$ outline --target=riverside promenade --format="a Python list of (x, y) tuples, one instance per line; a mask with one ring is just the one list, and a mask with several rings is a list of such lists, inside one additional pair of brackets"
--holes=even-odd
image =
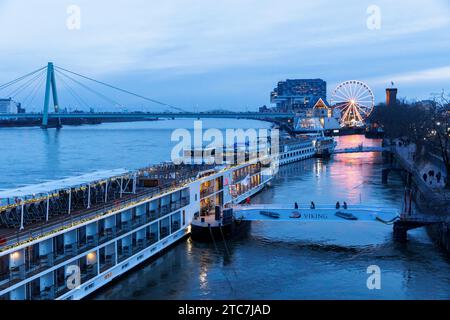
[[(404, 209), (400, 220), (394, 224), (394, 237), (401, 241), (406, 241), (406, 231), (419, 227), (425, 226), (432, 239), (448, 252), (450, 252), (450, 190), (445, 188), (445, 179), (448, 179), (443, 164), (433, 163), (426, 160), (417, 160), (416, 150), (416, 146), (412, 144), (399, 143), (399, 140), (394, 140), (391, 144), (391, 151), (390, 168), (387, 170), (400, 170), (405, 173), (406, 187), (405, 194)], [(409, 198), (414, 199), (414, 204), (408, 199)], [(435, 177), (440, 172), (439, 179)]]

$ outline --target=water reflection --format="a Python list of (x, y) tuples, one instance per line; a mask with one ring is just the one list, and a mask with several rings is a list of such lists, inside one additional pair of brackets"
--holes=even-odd
[[(254, 222), (249, 235), (245, 238), (228, 241), (229, 257), (224, 244), (218, 243), (217, 249), (211, 244), (200, 244), (188, 240), (179, 244), (155, 263), (146, 266), (96, 294), (93, 298), (100, 299), (355, 299), (449, 299), (450, 272), (448, 257), (433, 245), (423, 228), (410, 232), (410, 240), (406, 245), (392, 242), (392, 227), (377, 223), (359, 222), (352, 224), (288, 223)], [(393, 175), (388, 185), (381, 184), (382, 159), (380, 153), (338, 155), (329, 160), (312, 159), (282, 167), (272, 185), (254, 198), (253, 203), (292, 204), (296, 201), (305, 207), (312, 199), (318, 204), (346, 200), (350, 204), (359, 202), (400, 208), (403, 191), (403, 182)], [(373, 264), (380, 266), (382, 273), (382, 290), (367, 290), (367, 267)], [(359, 135), (339, 138), (339, 146), (355, 146), (362, 142), (366, 145), (380, 141), (366, 140)], [(163, 270), (172, 270), (167, 277), (161, 277)], [(151, 279), (152, 285), (144, 285)]]

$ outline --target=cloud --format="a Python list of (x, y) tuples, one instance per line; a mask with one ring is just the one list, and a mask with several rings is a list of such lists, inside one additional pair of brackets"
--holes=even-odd
[(445, 66), (441, 67), (416, 71), (397, 74), (392, 74), (379, 77), (372, 79), (367, 80), (374, 85), (380, 85), (385, 84), (389, 81), (393, 81), (398, 85), (421, 84), (425, 82), (435, 82), (439, 81), (450, 80), (450, 66)]
[[(137, 91), (147, 90), (150, 85), (158, 88), (158, 95), (173, 100), (173, 91), (186, 91), (201, 104), (211, 105), (220, 99), (221, 103), (237, 105), (244, 99), (255, 104), (267, 103), (268, 89), (285, 77), (321, 77), (330, 83), (351, 78), (372, 79), (385, 83), (395, 76), (419, 77), (416, 73), (407, 70), (432, 70), (442, 68), (444, 57), (450, 53), (450, 7), (446, 0), (430, 0), (425, 3), (419, 0), (377, 0), (376, 4), (381, 8), (381, 30), (372, 31), (366, 28), (367, 8), (374, 0), (323, 1), (287, 0), (272, 1), (268, 0), (173, 0), (169, 1), (143, 0), (96, 1), (82, 0), (0, 0), (0, 40), (3, 45), (0, 54), (1, 67), (0, 84), (46, 64), (50, 60), (61, 66), (108, 82), (124, 79), (121, 85)], [(81, 9), (81, 31), (71, 31), (66, 28), (67, 6), (77, 4)], [(430, 75), (418, 74), (422, 77), (437, 78), (442, 69)], [(222, 91), (230, 90), (233, 94), (217, 93), (218, 82)], [(248, 97), (249, 86), (256, 97)], [(420, 80), (406, 81), (410, 84), (419, 84)], [(195, 83), (202, 83), (201, 87), (196, 88)]]

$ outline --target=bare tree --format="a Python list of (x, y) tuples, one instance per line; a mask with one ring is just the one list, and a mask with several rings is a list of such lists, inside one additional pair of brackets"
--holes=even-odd
[(388, 138), (397, 138), (404, 137), (417, 145), (417, 159), (433, 154), (441, 158), (445, 167), (447, 179), (445, 187), (450, 188), (450, 100), (443, 90), (439, 95), (434, 95), (433, 102), (419, 102), (411, 104), (402, 101), (391, 107), (383, 105), (378, 106), (371, 116), (371, 121), (375, 121), (382, 125)]
[(450, 189), (450, 119), (450, 95), (446, 95), (445, 91), (443, 90), (439, 95), (435, 95), (433, 100), (435, 101), (435, 108), (433, 111), (433, 116), (431, 124), (432, 128), (430, 141), (431, 140), (439, 154), (442, 159), (446, 169), (447, 176), (446, 187)]

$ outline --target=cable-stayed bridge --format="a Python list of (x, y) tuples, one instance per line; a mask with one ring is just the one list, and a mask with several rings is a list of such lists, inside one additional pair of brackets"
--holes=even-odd
[[(178, 106), (145, 96), (55, 65), (49, 61), (47, 66), (42, 67), (18, 78), (0, 85), (0, 98), (10, 98), (20, 103), (23, 108), (27, 109), (31, 108), (42, 110), (34, 113), (16, 112), (6, 112), (0, 113), (0, 119), (15, 121), (40, 120), (42, 129), (52, 126), (61, 127), (61, 119), (69, 119), (128, 120), (144, 120), (166, 118), (240, 118), (266, 120), (272, 121), (293, 118), (295, 113), (274, 113), (217, 111), (201, 112), (194, 112), (192, 108)], [(141, 110), (129, 111), (128, 105), (140, 106)], [(133, 102), (122, 103), (124, 96), (129, 102), (132, 98)], [(68, 113), (68, 108), (75, 110)], [(101, 111), (94, 107), (101, 107)]]

